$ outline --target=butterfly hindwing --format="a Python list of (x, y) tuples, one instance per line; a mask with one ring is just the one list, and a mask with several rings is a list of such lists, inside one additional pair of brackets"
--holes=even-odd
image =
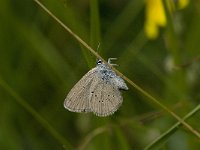
[(103, 80), (97, 76), (93, 78), (93, 82), (91, 86), (92, 87), (90, 93), (91, 91), (91, 96), (89, 104), (89, 106), (92, 112), (98, 116), (108, 116), (112, 114), (119, 108), (122, 103), (123, 99), (120, 92), (118, 88), (112, 84)]

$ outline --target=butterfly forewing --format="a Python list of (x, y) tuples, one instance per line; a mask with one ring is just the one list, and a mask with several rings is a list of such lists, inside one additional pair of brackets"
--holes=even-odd
[(64, 107), (69, 110), (75, 112), (90, 112), (89, 103), (89, 89), (93, 80), (94, 76), (94, 75), (96, 72), (96, 68), (95, 68), (91, 70), (80, 79), (78, 83), (73, 87), (67, 96), (64, 102)]

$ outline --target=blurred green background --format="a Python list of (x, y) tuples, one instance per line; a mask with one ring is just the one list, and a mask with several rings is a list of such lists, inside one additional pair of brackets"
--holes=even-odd
[[(53, 150), (66, 149), (109, 150), (113, 149), (126, 150), (130, 149), (139, 150), (143, 149), (157, 137), (164, 133), (178, 121), (129, 85), (130, 90), (123, 93), (124, 101), (122, 106), (113, 116), (104, 118), (97, 117), (91, 113), (87, 114), (72, 113), (64, 109), (63, 104), (66, 95), (76, 82), (90, 69), (95, 66), (95, 57), (67, 32), (38, 5), (32, 0), (2, 0), (0, 4), (0, 107), (0, 150), (42, 150), (46, 149)], [(185, 9), (176, 10), (172, 13), (168, 12), (168, 24), (160, 30), (159, 36), (152, 40), (145, 36), (144, 28), (146, 4), (144, 0), (98, 0), (81, 0), (77, 1), (67, 0), (42, 0), (43, 4), (85, 41), (95, 49), (100, 41), (99, 54), (104, 58), (115, 57), (119, 59), (114, 63), (119, 64), (118, 70), (151, 94), (181, 117), (185, 116), (199, 104), (200, 98), (200, 61), (200, 0), (191, 0)], [(154, 149), (173, 150), (198, 150), (200, 146), (199, 139), (185, 127), (178, 127), (160, 142), (154, 143)], [(200, 113), (198, 112), (187, 121), (195, 130), (200, 131)]]

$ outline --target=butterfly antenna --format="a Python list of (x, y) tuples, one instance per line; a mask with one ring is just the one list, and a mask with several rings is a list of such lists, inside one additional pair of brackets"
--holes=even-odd
[(100, 46), (100, 42), (98, 42), (98, 44), (96, 52), (98, 53), (98, 51)]
[[(98, 42), (98, 45), (96, 50), (97, 54), (100, 46), (100, 42)], [(100, 59), (96, 58), (96, 62)]]

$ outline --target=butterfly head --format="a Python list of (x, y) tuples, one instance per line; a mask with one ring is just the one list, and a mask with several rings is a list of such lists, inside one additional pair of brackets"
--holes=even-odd
[(97, 66), (103, 64), (103, 61), (99, 59), (100, 60), (97, 60), (96, 64)]
[[(112, 60), (116, 60), (118, 58), (109, 58), (108, 60), (108, 64), (110, 64), (112, 66), (119, 66), (116, 64), (111, 63)], [(98, 59), (96, 63), (97, 66), (104, 64), (104, 62), (102, 60)]]

